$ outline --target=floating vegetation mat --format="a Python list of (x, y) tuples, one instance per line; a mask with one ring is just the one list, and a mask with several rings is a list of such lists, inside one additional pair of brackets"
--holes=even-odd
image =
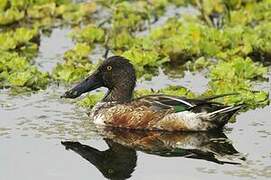
[[(269, 93), (256, 88), (255, 84), (268, 82), (267, 75), (271, 60), (271, 0), (254, 1), (240, 0), (231, 0), (227, 1), (217, 0), (190, 1), (182, 0), (153, 0), (145, 1), (103, 0), (96, 0), (77, 3), (71, 0), (0, 0), (0, 88), (9, 88), (19, 93), (25, 91), (36, 91), (48, 88), (50, 83), (58, 83), (69, 86), (84, 78), (96, 68), (105, 54), (100, 54), (100, 59), (92, 59), (92, 54), (95, 48), (99, 47), (105, 52), (126, 57), (134, 64), (139, 81), (147, 81), (158, 75), (161, 70), (165, 72), (173, 69), (181, 75), (185, 71), (191, 71), (195, 73), (204, 70), (209, 81), (207, 90), (202, 94), (196, 94), (182, 86), (169, 86), (159, 90), (153, 90), (141, 89), (136, 91), (135, 96), (140, 96), (148, 94), (163, 93), (188, 97), (205, 96), (230, 93), (238, 93), (235, 95), (222, 98), (218, 101), (228, 104), (246, 104), (248, 108), (263, 107), (269, 103)], [(64, 26), (71, 28), (69, 36), (74, 42), (75, 46), (63, 54), (63, 61), (56, 64), (52, 72), (41, 72), (35, 63), (35, 59), (39, 52), (40, 36), (49, 32), (52, 28)], [(86, 107), (91, 107), (102, 98), (102, 93), (91, 94), (77, 104)], [(165, 15), (170, 7), (174, 7), (174, 14), (168, 19)], [(192, 8), (194, 13), (180, 10), (186, 7)], [(163, 23), (159, 20), (167, 18)]]

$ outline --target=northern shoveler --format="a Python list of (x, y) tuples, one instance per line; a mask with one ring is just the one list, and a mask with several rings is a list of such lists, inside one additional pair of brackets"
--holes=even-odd
[(102, 101), (96, 104), (89, 115), (94, 119), (94, 123), (108, 126), (135, 129), (155, 130), (178, 131), (205, 131), (217, 129), (221, 129), (228, 121), (243, 105), (233, 106), (226, 106), (216, 102), (212, 102), (213, 99), (225, 96), (226, 95), (221, 95), (200, 99), (189, 99), (184, 97), (180, 97), (164, 95), (152, 95), (144, 96), (139, 98), (133, 99), (133, 93), (136, 83), (136, 74), (133, 66), (126, 58), (119, 56), (112, 56), (105, 60), (97, 69), (93, 74), (70, 90), (65, 93), (62, 97), (67, 98), (74, 98), (78, 97), (82, 94), (93, 90), (102, 87), (108, 88), (108, 91)]

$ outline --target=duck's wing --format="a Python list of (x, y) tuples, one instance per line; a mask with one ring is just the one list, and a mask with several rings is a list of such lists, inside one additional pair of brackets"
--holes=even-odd
[(188, 109), (194, 107), (194, 104), (191, 103), (184, 98), (180, 97), (164, 95), (150, 95), (148, 96), (144, 96), (135, 100), (136, 101), (143, 102), (148, 106), (155, 110), (160, 111), (160, 110), (173, 109), (177, 111), (183, 111)]
[(188, 110), (192, 110), (195, 112), (202, 112), (206, 111), (207, 112), (211, 112), (222, 108), (226, 106), (219, 103), (210, 101), (221, 97), (232, 95), (233, 94), (226, 94), (209, 97), (200, 99), (191, 99), (184, 97), (172, 96), (160, 94), (161, 95), (150, 95), (141, 97), (134, 100), (137, 101), (144, 102), (153, 109), (155, 110), (159, 110), (172, 109), (176, 112), (179, 112)]

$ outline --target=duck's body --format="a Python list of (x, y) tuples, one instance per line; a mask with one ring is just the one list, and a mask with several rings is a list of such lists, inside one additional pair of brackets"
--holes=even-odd
[(216, 98), (224, 96), (223, 95), (202, 99), (188, 99), (183, 97), (179, 97), (163, 95), (155, 95), (145, 96), (137, 99), (133, 99), (132, 96), (135, 85), (135, 72), (128, 60), (118, 56), (109, 58), (98, 68), (96, 72), (71, 90), (65, 93), (64, 97), (71, 98), (77, 97), (84, 93), (103, 86), (107, 87), (109, 90), (103, 100), (94, 107), (90, 115), (96, 124), (117, 127), (134, 129), (155, 130), (178, 131), (204, 131), (222, 128), (228, 121), (235, 112), (241, 108), (241, 106), (226, 106), (222, 104), (210, 101)]
[(95, 124), (117, 127), (133, 129), (155, 130), (178, 131), (204, 131), (222, 128), (227, 123), (229, 119), (236, 111), (240, 109), (240, 106), (233, 107), (231, 106), (224, 106), (218, 103), (202, 100), (186, 99), (182, 97), (177, 97), (161, 95), (151, 95), (133, 100), (129, 103), (103, 102), (99, 103), (94, 107), (90, 116), (94, 119)]

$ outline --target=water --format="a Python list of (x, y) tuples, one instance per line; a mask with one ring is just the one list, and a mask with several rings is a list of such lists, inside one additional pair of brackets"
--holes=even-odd
[(50, 37), (42, 36), (41, 42), (39, 48), (39, 54), (37, 58), (36, 59), (36, 63), (42, 71), (49, 71), (49, 72), (53, 69), (57, 62), (61, 62), (62, 59), (65, 52), (66, 51), (70, 49), (74, 46), (74, 44), (71, 39), (72, 38), (68, 38), (68, 33), (71, 31), (67, 28), (54, 28), (49, 36)]
[[(169, 179), (173, 180), (184, 179), (270, 179), (271, 175), (271, 123), (270, 119), (271, 111), (271, 105), (237, 115), (237, 122), (226, 126), (223, 134), (207, 134), (203, 133), (193, 134), (160, 134), (156, 132), (128, 132), (99, 129), (94, 126), (86, 115), (86, 110), (78, 107), (75, 100), (65, 100), (58, 98), (68, 87), (53, 85), (46, 90), (35, 93), (15, 96), (10, 95), (8, 90), (0, 90), (0, 113), (1, 117), (0, 126), (0, 180), (22, 179), (29, 180), (39, 179), (44, 180), (64, 179), (68, 180), (77, 179), (105, 179), (105, 177), (112, 179), (124, 179), (130, 177), (130, 179)], [(37, 60), (39, 67), (44, 70), (51, 70), (61, 59), (61, 55), (72, 46), (72, 42), (66, 39), (67, 29), (54, 29), (50, 38), (43, 37), (41, 41), (40, 54)], [(204, 73), (192, 74), (185, 71), (184, 78), (168, 77), (162, 72), (150, 82), (139, 82), (138, 88), (144, 87), (157, 89), (170, 84), (185, 86), (195, 92), (202, 93), (207, 87), (208, 79), (204, 78)], [(270, 82), (263, 84), (258, 87), (271, 91)], [(229, 164), (220, 164), (224, 161), (234, 163), (242, 163), (237, 165)], [(60, 43), (58, 38), (62, 39)], [(73, 143), (68, 141), (78, 142)]]
[[(153, 142), (147, 141), (149, 144), (144, 145), (134, 143), (133, 147), (137, 150), (137, 155), (136, 166), (131, 175), (131, 179), (166, 179), (164, 178), (177, 179), (183, 178), (190, 179), (213, 179), (220, 178), (227, 179), (229, 178), (234, 179), (247, 178), (267, 179), (271, 177), (271, 165), (270, 161), (271, 155), (270, 147), (271, 133), (270, 129), (271, 125), (269, 118), (271, 108), (269, 106), (262, 109), (252, 110), (237, 116), (237, 122), (233, 124), (229, 124), (224, 132), (228, 138), (223, 137), (217, 137), (223, 144), (227, 143), (232, 145), (235, 150), (241, 153), (233, 156), (228, 155), (229, 159), (234, 162), (241, 162), (241, 165), (222, 164), (217, 164), (211, 161), (187, 158), (183, 157), (183, 154), (174, 154), (178, 157), (164, 157), (153, 154), (166, 153), (172, 153), (175, 147), (196, 148), (204, 151), (213, 152), (219, 155), (219, 152), (204, 147), (205, 144), (204, 135), (198, 134), (196, 140), (190, 137), (192, 135), (174, 134), (170, 134), (166, 137), (157, 136), (155, 133), (144, 135), (139, 133), (133, 136), (133, 132), (122, 135), (111, 135), (115, 133), (111, 131), (102, 133), (90, 123), (84, 111), (73, 104), (58, 98), (61, 93), (64, 89), (56, 87), (49, 90), (29, 96), (14, 97), (8, 96), (6, 91), (0, 97), (6, 101), (2, 102), (0, 127), (1, 151), (0, 155), (1, 161), (0, 179), (63, 179), (72, 179), (76, 178), (81, 179), (104, 179), (102, 173), (93, 165), (88, 161), (72, 151), (66, 151), (60, 141), (78, 141), (82, 144), (88, 145), (101, 151), (108, 149), (108, 147), (100, 134), (107, 138), (111, 138), (117, 142), (128, 145), (133, 141), (145, 138), (153, 138)], [(123, 155), (121, 154), (114, 159), (122, 163), (126, 163), (118, 159)], [(106, 161), (105, 166), (109, 166), (114, 160)], [(242, 157), (246, 157), (246, 161), (239, 160)], [(209, 138), (210, 141), (215, 141), (215, 138)], [(158, 141), (164, 141), (162, 146)], [(222, 155), (221, 160), (225, 159)], [(108, 158), (114, 158), (109, 155)]]

